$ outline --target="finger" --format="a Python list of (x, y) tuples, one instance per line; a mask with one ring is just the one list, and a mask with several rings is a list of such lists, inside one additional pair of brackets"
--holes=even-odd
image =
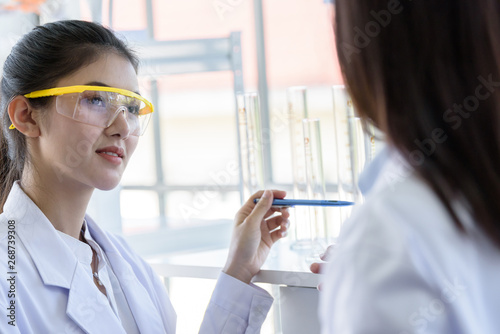
[(262, 195), (260, 198), (259, 202), (256, 204), (251, 213), (250, 213), (245, 221), (257, 222), (261, 222), (264, 218), (265, 215), (267, 214), (271, 207), (273, 198), (273, 192), (269, 190), (266, 190)]
[(286, 237), (288, 233), (288, 232), (285, 227), (284, 229), (279, 229), (271, 233), (270, 234), (272, 242), (274, 243), (280, 239)]
[[(265, 191), (264, 190), (260, 190), (252, 195), (247, 201), (246, 203), (250, 203), (255, 205), (254, 200), (262, 197)], [(267, 191), (271, 191), (273, 195), (273, 198), (283, 199), (286, 195), (286, 191), (278, 190), (272, 189), (274, 190), (265, 190)]]
[[(240, 209), (237, 213), (235, 218), (236, 224), (240, 224), (252, 213), (253, 209), (258, 205), (254, 203), (254, 200), (263, 196), (264, 192), (265, 191), (261, 190), (252, 195)], [(285, 191), (275, 190), (271, 190), (272, 195), (273, 193), (273, 198), (283, 198), (287, 195)], [(272, 209), (273, 211), (268, 215), (271, 215), (275, 211), (279, 211), (280, 207), (273, 207)]]
[(323, 254), (320, 255), (320, 258), (325, 261), (329, 261), (327, 260), (333, 255), (335, 247), (335, 245), (330, 245)]
[(290, 215), (289, 210), (289, 208), (281, 208), (281, 212), (282, 216), (286, 219), (288, 219)]
[(280, 212), (280, 213), (282, 212), (282, 208), (276, 207), (271, 207), (269, 211), (265, 214), (264, 219), (265, 219), (276, 213)]
[(263, 226), (266, 226), (269, 231), (271, 231), (281, 226), (281, 224), (283, 221), (283, 219), (281, 215), (280, 215), (268, 219), (263, 222)]
[(321, 268), (321, 264), (319, 263), (312, 263), (310, 267), (311, 272), (312, 272), (316, 274), (318, 274), (320, 272)]
[(287, 225), (289, 225), (288, 219), (286, 219), (282, 216), (281, 215), (266, 220), (265, 223), (266, 224), (269, 231), (271, 231), (279, 227), (283, 226), (288, 227)]
[(282, 199), (286, 196), (286, 191), (273, 189), (272, 191), (273, 195), (273, 198)]
[[(264, 217), (264, 219), (266, 219), (274, 214), (279, 213), (277, 212), (281, 213), (281, 217), (282, 216), (286, 219), (288, 219), (290, 215), (288, 208), (289, 207), (271, 207), (270, 211), (268, 211)], [(277, 214), (276, 216), (278, 216)]]

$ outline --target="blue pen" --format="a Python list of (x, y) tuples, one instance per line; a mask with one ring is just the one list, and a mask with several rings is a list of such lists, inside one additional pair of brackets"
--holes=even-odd
[[(346, 201), (328, 200), (315, 200), (293, 199), (273, 199), (272, 207), (273, 206), (291, 207), (300, 205), (303, 206), (348, 206), (353, 205), (356, 203)], [(259, 199), (254, 199), (254, 203), (258, 203)]]

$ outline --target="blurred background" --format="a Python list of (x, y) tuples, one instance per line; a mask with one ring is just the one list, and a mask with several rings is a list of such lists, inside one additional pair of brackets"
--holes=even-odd
[[(259, 92), (263, 127), (264, 187), (292, 190), (292, 174), (286, 91), (289, 86), (306, 85), (309, 117), (320, 119), (327, 197), (334, 198), (336, 191), (336, 171), (333, 108), (331, 86), (343, 83), (336, 59), (331, 22), (333, 13), (332, 5), (319, 0), (48, 0), (0, 0), (0, 63), (4, 61), (15, 42), (36, 25), (63, 19), (80, 19), (99, 22), (112, 28), (134, 48), (145, 62), (140, 74), (141, 93), (156, 104), (154, 116), (132, 159), (119, 187), (109, 192), (96, 191), (88, 211), (105, 229), (124, 235), (136, 250), (146, 258), (165, 254), (220, 249), (228, 246), (233, 217), (241, 204), (241, 184), (239, 167), (237, 113), (235, 95), (238, 90)], [(170, 279), (167, 285), (179, 318), (178, 331), (184, 333), (196, 333), (215, 281), (196, 279)], [(271, 315), (262, 332), (275, 333)], [(216, 54), (228, 52), (228, 64), (223, 64)], [(208, 65), (197, 66), (196, 56)], [(173, 65), (161, 57), (167, 54)], [(193, 63), (183, 63), (192, 56)]]

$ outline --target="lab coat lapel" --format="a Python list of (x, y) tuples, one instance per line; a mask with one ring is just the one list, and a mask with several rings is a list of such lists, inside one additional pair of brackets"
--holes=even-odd
[(117, 253), (107, 253), (111, 265), (119, 281), (130, 307), (137, 325), (141, 333), (164, 333), (164, 325), (158, 313), (153, 311), (157, 309), (149, 296), (149, 294), (134, 274), (129, 264)]
[(66, 313), (71, 319), (87, 333), (109, 333), (126, 334), (121, 324), (109, 305), (109, 301), (96, 287), (92, 286), (93, 282), (89, 280), (86, 273), (81, 266), (77, 266), (74, 274), (69, 293)]
[[(121, 286), (137, 325), (141, 333), (165, 333), (165, 326), (158, 312), (152, 311), (158, 309), (151, 300), (150, 295), (146, 289), (141, 283), (128, 262), (127, 262), (105, 234), (96, 225), (88, 216), (87, 222), (93, 238), (101, 247), (105, 251), (111, 266)], [(175, 334), (175, 327), (167, 328), (167, 333), (171, 334)]]
[(66, 310), (68, 316), (86, 333), (113, 333), (125, 333), (122, 326), (110, 307), (104, 307), (108, 302), (106, 297), (99, 292), (81, 264), (73, 253), (60, 237), (51, 223), (36, 205), (22, 190), (16, 182), (4, 207), (7, 216), (16, 221), (16, 232), (25, 247), (38, 271), (43, 282), (47, 286), (54, 286), (69, 289)]
[(13, 186), (4, 207), (4, 211), (7, 217), (8, 217), (16, 222), (16, 233), (22, 241), (34, 263), (45, 285), (52, 285), (62, 287), (69, 289), (77, 261), (74, 255), (62, 241), (51, 223), (36, 205), (24, 192), (16, 181)]

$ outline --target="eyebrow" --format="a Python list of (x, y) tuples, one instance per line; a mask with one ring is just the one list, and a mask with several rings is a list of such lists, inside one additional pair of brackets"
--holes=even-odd
[[(110, 87), (112, 87), (106, 84), (101, 82), (94, 81), (92, 82), (87, 83), (84, 85), (97, 86)], [(138, 94), (136, 95), (142, 95), (139, 92), (135, 91), (134, 93)]]

